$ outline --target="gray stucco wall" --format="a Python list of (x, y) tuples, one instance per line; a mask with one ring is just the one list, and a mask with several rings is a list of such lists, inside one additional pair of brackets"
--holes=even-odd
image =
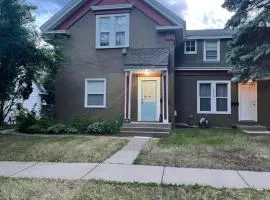
[[(177, 115), (176, 119), (176, 123), (189, 123), (189, 116), (192, 115), (195, 117), (195, 122), (197, 126), (200, 119), (206, 115), (204, 114), (197, 114), (197, 81), (202, 80), (229, 80), (232, 78), (229, 74), (227, 75), (223, 72), (205, 72), (207, 73), (199, 72), (176, 72), (175, 83), (176, 90), (175, 91), (175, 100)], [(228, 115), (220, 114), (209, 114), (208, 117), (209, 121), (212, 126), (229, 127), (237, 123), (238, 119), (238, 105), (232, 107), (232, 114)], [(238, 88), (237, 84), (232, 84), (231, 93), (231, 102), (238, 102)]]
[[(96, 25), (94, 13), (90, 11), (69, 29), (72, 36), (65, 45), (65, 53), (67, 60), (62, 69), (58, 74), (56, 82), (56, 117), (58, 121), (65, 122), (72, 120), (76, 116), (89, 115), (94, 117), (113, 118), (124, 114), (124, 78), (122, 49), (110, 49), (96, 50), (95, 45), (96, 30), (95, 29)], [(155, 48), (166, 47), (171, 49), (172, 53), (170, 60), (170, 69), (171, 77), (173, 77), (174, 56), (173, 52), (174, 46), (174, 42), (165, 40), (165, 35), (157, 33), (156, 28), (156, 23), (141, 12), (135, 8), (130, 12), (130, 48)], [(85, 78), (107, 78), (107, 105), (106, 109), (94, 109), (84, 108), (85, 86)]]
[(182, 43), (177, 47), (176, 64), (177, 67), (225, 67), (227, 66), (226, 61), (226, 52), (228, 52), (229, 48), (228, 44), (229, 40), (227, 39), (221, 39), (220, 42), (220, 62), (205, 62), (203, 61), (204, 47), (204, 40), (197, 40), (197, 54), (184, 54), (184, 43)]

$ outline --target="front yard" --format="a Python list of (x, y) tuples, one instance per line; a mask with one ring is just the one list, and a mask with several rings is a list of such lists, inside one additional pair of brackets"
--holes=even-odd
[(64, 181), (56, 180), (34, 179), (24, 179), (6, 178), (0, 177), (0, 199), (5, 200), (13, 199), (20, 200), (30, 199), (33, 200), (52, 200), (67, 199), (71, 200), (96, 199), (104, 200), (108, 199), (113, 200), (127, 200), (125, 199), (133, 200), (160, 199), (173, 200), (177, 199), (186, 200), (216, 199), (221, 200), (265, 200), (270, 199), (270, 191), (258, 191), (250, 189), (216, 189), (208, 187), (194, 186), (170, 186), (147, 184), (123, 184), (99, 181)]
[(122, 139), (106, 137), (102, 137), (88, 136), (84, 137), (76, 136), (22, 136), (0, 135), (0, 161), (30, 161), (53, 162), (101, 162), (122, 148), (128, 142), (126, 139)]
[(202, 168), (226, 169), (239, 170), (262, 171), (270, 171), (270, 136), (250, 136), (238, 130), (226, 129), (211, 129), (207, 130), (197, 129), (176, 129), (169, 138), (160, 139), (152, 139), (144, 148), (135, 162), (135, 164), (172, 166), (177, 167)]

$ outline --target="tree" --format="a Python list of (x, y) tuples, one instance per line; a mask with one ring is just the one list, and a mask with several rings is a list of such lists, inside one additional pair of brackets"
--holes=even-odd
[(270, 73), (270, 32), (269, 28), (270, 24), (270, 0), (226, 0), (222, 6), (228, 10), (234, 12), (234, 14), (230, 20), (229, 19), (226, 25), (226, 28), (231, 28), (235, 30), (235, 33), (232, 42), (230, 43), (231, 51), (228, 53), (227, 58), (228, 63), (232, 66), (232, 72), (236, 75), (236, 80), (241, 81), (246, 81), (252, 79), (259, 79), (263, 77), (266, 73)]
[(24, 100), (28, 98), (32, 91), (32, 82), (38, 80), (41, 75), (53, 66), (55, 65), (54, 50), (43, 45), (40, 45), (40, 36), (37, 30), (34, 26), (34, 22), (35, 20), (32, 14), (36, 7), (19, 0), (0, 0), (0, 124), (3, 123), (5, 118), (15, 104), (15, 99), (22, 99)]

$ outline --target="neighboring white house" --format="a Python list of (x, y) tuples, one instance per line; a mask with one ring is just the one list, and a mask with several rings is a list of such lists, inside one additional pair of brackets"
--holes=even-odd
[[(29, 111), (35, 110), (38, 113), (40, 113), (42, 104), (42, 100), (41, 96), (44, 95), (46, 95), (46, 91), (44, 87), (41, 85), (35, 82), (33, 82), (32, 88), (33, 86), (33, 91), (30, 95), (28, 99), (24, 101), (20, 100), (17, 100), (18, 103), (22, 102), (23, 107)], [(7, 123), (11, 123), (11, 121), (15, 121), (16, 110), (16, 106), (14, 106), (13, 111), (12, 110), (6, 118), (5, 121)]]

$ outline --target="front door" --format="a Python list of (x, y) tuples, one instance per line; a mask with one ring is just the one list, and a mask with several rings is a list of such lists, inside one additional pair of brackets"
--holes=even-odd
[(139, 106), (139, 121), (159, 121), (159, 109), (158, 109), (160, 105), (159, 102), (160, 97), (159, 96), (160, 91), (158, 90), (160, 89), (159, 85), (160, 83), (158, 79), (142, 79), (141, 81), (140, 79), (139, 90), (139, 96), (138, 94), (139, 100), (138, 98)]
[(254, 84), (239, 84), (239, 121), (257, 121), (257, 87), (256, 83), (252, 83)]

